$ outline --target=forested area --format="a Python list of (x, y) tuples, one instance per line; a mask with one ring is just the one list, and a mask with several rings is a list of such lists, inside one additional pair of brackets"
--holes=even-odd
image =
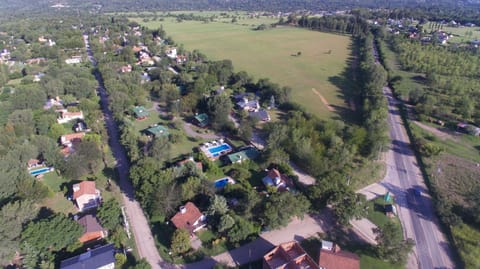
[(445, 120), (473, 122), (480, 125), (480, 113), (478, 112), (480, 107), (480, 82), (478, 72), (480, 69), (480, 61), (478, 56), (478, 52), (464, 49), (457, 49), (431, 45), (424, 45), (418, 42), (406, 40), (402, 38), (391, 38), (392, 46), (398, 54), (399, 61), (406, 70), (417, 73), (425, 74), (425, 90), (419, 88), (410, 90), (410, 92), (399, 92), (398, 94), (406, 97), (412, 104), (416, 105), (418, 112), (426, 116), (438, 117)]

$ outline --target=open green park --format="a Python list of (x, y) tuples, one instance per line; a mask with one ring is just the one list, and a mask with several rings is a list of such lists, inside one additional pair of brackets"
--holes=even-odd
[(187, 21), (177, 22), (176, 18), (165, 17), (160, 20), (145, 20), (139, 17), (129, 18), (151, 29), (162, 27), (178, 44), (182, 44), (188, 50), (197, 49), (213, 60), (231, 59), (236, 71), (246, 71), (256, 79), (267, 78), (281, 86), (288, 86), (293, 89), (292, 94), (293, 100), (321, 118), (330, 118), (336, 115), (335, 111), (344, 111), (348, 106), (348, 100), (345, 96), (354, 85), (347, 78), (345, 73), (349, 66), (352, 42), (350, 37), (285, 26), (280, 26), (263, 30), (253, 30), (259, 24), (275, 23), (279, 19), (265, 17), (240, 19), (235, 23), (220, 20), (206, 23), (199, 21)]

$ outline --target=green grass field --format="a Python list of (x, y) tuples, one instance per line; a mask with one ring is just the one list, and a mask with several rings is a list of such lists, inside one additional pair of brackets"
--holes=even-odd
[[(346, 79), (343, 73), (348, 67), (348, 60), (351, 53), (351, 37), (331, 34), (290, 27), (280, 27), (263, 31), (254, 31), (252, 25), (257, 25), (265, 22), (267, 18), (259, 18), (256, 24), (254, 19), (248, 18), (244, 21), (240, 20), (236, 23), (213, 22), (207, 23), (196, 21), (185, 21), (178, 23), (172, 18), (167, 17), (162, 21), (153, 21), (143, 22), (142, 18), (137, 17), (130, 19), (153, 29), (162, 26), (174, 40), (189, 50), (197, 49), (204, 53), (212, 60), (231, 59), (236, 71), (245, 70), (256, 79), (267, 78), (283, 86), (290, 86), (293, 90), (292, 99), (301, 104), (309, 111), (323, 118), (327, 118), (334, 115), (322, 101), (319, 95), (320, 93), (332, 107), (341, 111), (347, 106), (344, 96), (354, 85)], [(301, 56), (294, 56), (297, 52), (301, 52)], [(316, 89), (317, 94), (311, 89)]]

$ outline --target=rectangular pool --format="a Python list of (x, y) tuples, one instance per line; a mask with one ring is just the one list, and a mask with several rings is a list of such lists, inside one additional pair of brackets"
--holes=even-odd
[(30, 171), (30, 173), (32, 176), (36, 176), (42, 174), (47, 173), (51, 171), (51, 168), (47, 167), (44, 168), (43, 168), (36, 170)]
[(210, 148), (208, 150), (213, 156), (217, 155), (223, 151), (230, 151), (232, 148), (227, 144), (225, 143), (218, 146)]

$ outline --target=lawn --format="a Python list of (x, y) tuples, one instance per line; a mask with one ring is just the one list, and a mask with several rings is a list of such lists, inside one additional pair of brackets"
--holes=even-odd
[(135, 130), (140, 133), (151, 125), (158, 124), (162, 125), (168, 128), (169, 133), (172, 135), (176, 135), (178, 140), (172, 146), (171, 151), (171, 155), (172, 159), (177, 157), (181, 155), (192, 153), (193, 149), (199, 146), (199, 144), (205, 142), (205, 140), (201, 138), (187, 137), (183, 128), (184, 120), (176, 118), (175, 122), (162, 118), (158, 111), (151, 110), (149, 117), (143, 120), (139, 120), (131, 119)]
[[(248, 23), (230, 23), (216, 22), (204, 23), (197, 21), (185, 21), (178, 23), (172, 18), (167, 17), (162, 21), (151, 21), (144, 23), (142, 18), (135, 17), (130, 19), (153, 29), (162, 26), (173, 39), (179, 44), (183, 44), (186, 49), (191, 50), (198, 49), (213, 60), (231, 59), (236, 71), (245, 70), (256, 79), (263, 78), (268, 78), (279, 85), (291, 87), (293, 100), (299, 103), (309, 111), (323, 118), (332, 117), (335, 113), (330, 112), (319, 95), (323, 96), (331, 106), (341, 111), (346, 107), (345, 95), (354, 85), (343, 74), (347, 69), (350, 55), (352, 42), (350, 37), (325, 33), (303, 29), (283, 26), (263, 31), (252, 31), (252, 19), (248, 19)], [(301, 56), (293, 56), (300, 52)]]
[(367, 218), (373, 223), (379, 227), (381, 227), (387, 223), (392, 221), (396, 223), (399, 229), (401, 229), (400, 224), (397, 218), (388, 218), (384, 212), (384, 205), (386, 205), (386, 203), (383, 196), (369, 201), (368, 201), (368, 209)]
[[(453, 43), (468, 42), (472, 40), (476, 40), (480, 39), (480, 27), (443, 27), (444, 32), (453, 34), (453, 37), (448, 40), (449, 43)], [(429, 29), (428, 26), (427, 29)]]

